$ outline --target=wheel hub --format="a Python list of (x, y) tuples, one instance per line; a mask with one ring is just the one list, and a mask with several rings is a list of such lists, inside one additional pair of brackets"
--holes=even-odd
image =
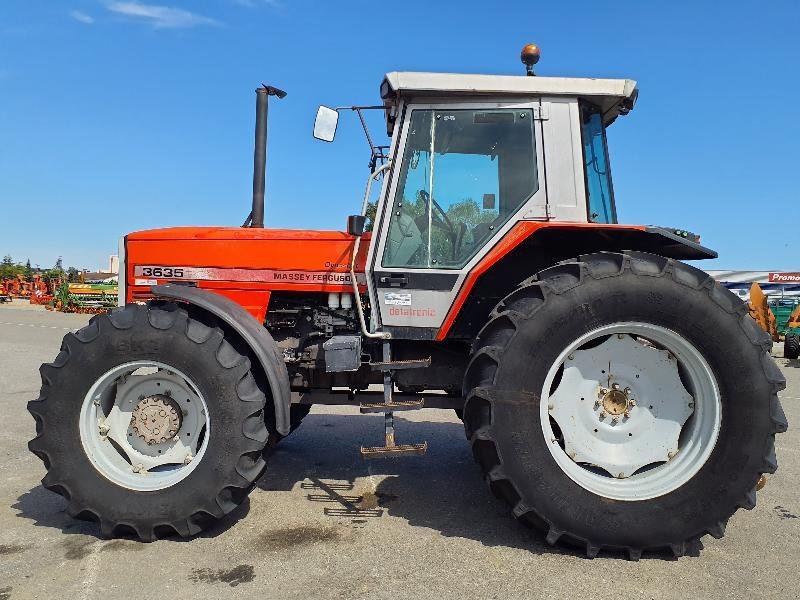
[(141, 399), (132, 412), (131, 421), (131, 427), (136, 434), (149, 445), (165, 443), (175, 437), (182, 425), (182, 412), (178, 404), (168, 396), (163, 394), (156, 394)]
[(613, 478), (626, 479), (648, 465), (670, 461), (677, 454), (682, 427), (693, 412), (694, 399), (683, 386), (674, 357), (667, 351), (643, 343), (628, 334), (610, 335), (603, 343), (591, 348), (572, 352), (565, 363), (561, 381), (550, 397), (548, 412), (561, 431), (564, 451), (575, 463), (601, 469)]
[(630, 407), (628, 393), (625, 391), (617, 389), (613, 389), (605, 392), (602, 398), (602, 404), (605, 411), (612, 415), (621, 415), (627, 413)]

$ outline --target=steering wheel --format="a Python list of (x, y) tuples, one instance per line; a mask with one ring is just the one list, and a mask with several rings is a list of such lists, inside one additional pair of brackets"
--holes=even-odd
[(418, 190), (417, 194), (423, 201), (427, 205), (433, 204), (434, 207), (438, 210), (439, 214), (437, 217), (440, 223), (446, 227), (449, 231), (449, 235), (453, 238), (453, 242), (455, 243), (456, 229), (448, 217), (446, 213), (436, 200), (431, 198), (428, 192), (424, 190)]

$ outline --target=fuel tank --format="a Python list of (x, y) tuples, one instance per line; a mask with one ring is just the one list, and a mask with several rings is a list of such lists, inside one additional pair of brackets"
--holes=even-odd
[[(352, 292), (352, 283), (349, 271), (355, 237), (344, 232), (227, 227), (179, 227), (134, 232), (125, 237), (125, 259), (121, 268), (125, 277), (125, 297), (127, 302), (142, 301), (152, 297), (150, 286), (166, 283), (179, 283), (212, 290), (237, 302), (260, 321), (264, 320), (271, 292), (278, 291), (318, 292)], [(369, 243), (369, 234), (365, 234), (356, 263), (357, 277), (364, 286), (363, 272), (366, 253)]]

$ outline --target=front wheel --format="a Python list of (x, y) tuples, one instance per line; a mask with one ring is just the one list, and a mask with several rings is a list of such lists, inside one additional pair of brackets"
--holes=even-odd
[(43, 461), (48, 471), (42, 482), (45, 487), (67, 498), (70, 515), (99, 521), (103, 535), (134, 535), (145, 541), (168, 534), (193, 535), (234, 509), (246, 496), (266, 466), (261, 454), (269, 435), (264, 420), (265, 397), (250, 370), (250, 362), (227, 341), (220, 329), (207, 327), (174, 305), (129, 305), (106, 315), (98, 315), (76, 334), (68, 333), (54, 362), (41, 366), (42, 384), (40, 397), (27, 405), (36, 422), (37, 435), (28, 446)]
[(640, 253), (588, 255), (553, 267), (524, 283), (500, 303), (478, 337), (465, 380), (465, 425), (474, 453), (493, 491), (510, 503), (517, 518), (545, 530), (548, 543), (561, 541), (582, 547), (592, 557), (602, 548), (624, 551), (636, 559), (645, 550), (671, 549), (678, 556), (690, 551), (705, 533), (721, 538), (729, 518), (739, 507), (754, 508), (756, 486), (762, 474), (776, 470), (773, 435), (787, 428), (777, 396), (785, 381), (767, 353), (772, 343), (747, 315), (746, 306), (700, 271), (671, 259)]

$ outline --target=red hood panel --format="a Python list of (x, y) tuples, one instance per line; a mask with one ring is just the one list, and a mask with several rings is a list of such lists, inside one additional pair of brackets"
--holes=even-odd
[[(308, 292), (353, 292), (349, 269), (355, 238), (343, 232), (222, 227), (180, 227), (135, 232), (126, 236), (126, 256), (125, 267), (128, 302), (152, 298), (151, 285), (173, 282), (183, 282), (220, 293), (239, 303), (258, 319), (263, 320), (271, 292), (279, 291)], [(356, 264), (356, 271), (363, 272), (370, 235), (363, 238)]]
[(231, 227), (176, 227), (172, 228), (154, 229), (130, 233), (127, 240), (262, 240), (290, 240), (313, 241), (325, 240), (338, 241), (348, 241), (352, 243), (353, 237), (346, 233), (337, 231), (300, 230)]

